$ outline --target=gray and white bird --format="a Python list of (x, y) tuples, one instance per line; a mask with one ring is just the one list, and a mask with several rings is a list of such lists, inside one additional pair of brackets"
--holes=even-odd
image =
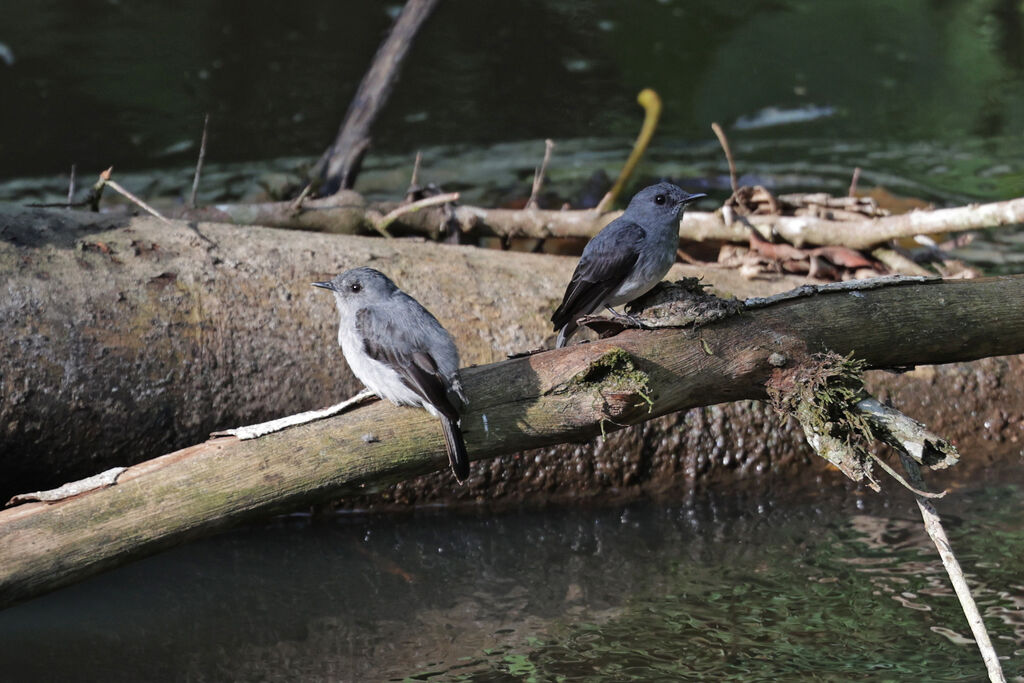
[(402, 291), (384, 274), (372, 268), (362, 267), (344, 272), (329, 281), (311, 283), (333, 292), (340, 316), (338, 340), (347, 363), (355, 376), (380, 397), (399, 405), (422, 407), (441, 421), (452, 473), (461, 484), (469, 475), (469, 460), (461, 430), (459, 408), (468, 404), (458, 375), (459, 355), (453, 339), (432, 314), (414, 299)]
[(665, 276), (677, 257), (679, 220), (687, 204), (706, 195), (690, 194), (673, 184), (663, 182), (644, 188), (633, 197), (624, 213), (606, 226), (586, 245), (561, 302), (551, 319), (558, 334), (556, 348), (562, 348), (578, 327), (576, 320), (605, 306), (616, 318), (621, 316), (611, 307), (632, 301), (647, 292)]

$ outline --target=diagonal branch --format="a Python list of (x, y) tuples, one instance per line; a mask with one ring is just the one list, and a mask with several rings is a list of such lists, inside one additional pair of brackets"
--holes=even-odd
[[(701, 325), (699, 339), (690, 328), (630, 330), (609, 339), (462, 370), (470, 407), (462, 419), (468, 448), (475, 460), (589, 437), (687, 408), (766, 396), (766, 381), (807, 362), (815, 352), (855, 353), (869, 367), (900, 367), (917, 363), (939, 363), (1024, 352), (1024, 276), (970, 281), (927, 282), (852, 291), (843, 290), (781, 301)], [(31, 503), (0, 512), (0, 606), (18, 602), (230, 524), (381, 486), (448, 467), (439, 422), (423, 411), (377, 402), (350, 412), (253, 439), (219, 438), (130, 467), (110, 486), (52, 504)]]
[(432, 12), (438, 0), (408, 0), (386, 39), (381, 45), (353, 98), (335, 141), (325, 152), (311, 173), (312, 179), (321, 181), (320, 195), (330, 195), (341, 189), (350, 189), (353, 185), (364, 155), (370, 144), (370, 129), (379, 112), (384, 106), (397, 79), (401, 66), (416, 33)]

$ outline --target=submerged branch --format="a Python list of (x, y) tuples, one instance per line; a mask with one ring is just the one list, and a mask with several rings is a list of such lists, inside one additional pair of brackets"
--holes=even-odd
[[(919, 467), (945, 468), (956, 463), (959, 458), (956, 448), (915, 420), (865, 394), (860, 378), (861, 363), (829, 352), (806, 366), (796, 368), (790, 377), (774, 377), (769, 391), (775, 403), (798, 419), (804, 429), (808, 442), (817, 454), (834, 464), (847, 476), (856, 481), (864, 479), (877, 491), (880, 485), (871, 477), (870, 464), (876, 463), (899, 483), (914, 494), (927, 532), (937, 549), (982, 655), (991, 681), (998, 683), (1005, 681), (1000, 663), (963, 573), (946, 535), (939, 516), (930, 499), (940, 498), (946, 494), (927, 492)], [(870, 450), (875, 437), (890, 444), (897, 452), (907, 476), (906, 480)]]
[(430, 15), (438, 0), (408, 0), (387, 37), (380, 46), (369, 69), (363, 78), (354, 96), (335, 140), (322, 156), (311, 173), (311, 181), (320, 183), (321, 195), (332, 195), (340, 189), (350, 189), (353, 185), (364, 155), (370, 144), (370, 130), (379, 113), (383, 108), (397, 79), (403, 62), (417, 32)]
[[(930, 501), (919, 495), (915, 497), (926, 531), (933, 542), (950, 579), (983, 659), (992, 683), (1005, 683), (1005, 678), (997, 655), (959, 563), (948, 540), (937, 511)], [(911, 483), (917, 488), (923, 488), (924, 484), (916, 459), (901, 450), (900, 459)]]

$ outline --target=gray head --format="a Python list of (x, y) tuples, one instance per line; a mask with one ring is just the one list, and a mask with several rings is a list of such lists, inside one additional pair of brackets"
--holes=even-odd
[(329, 281), (311, 283), (317, 287), (327, 289), (333, 292), (339, 309), (343, 311), (354, 311), (365, 306), (383, 302), (394, 294), (399, 289), (389, 278), (379, 271), (366, 267), (360, 267), (343, 272)]
[(658, 225), (678, 220), (686, 204), (706, 196), (704, 193), (692, 194), (688, 193), (672, 183), (662, 182), (647, 187), (638, 192), (631, 200), (626, 210), (626, 216), (642, 226), (649, 225)]

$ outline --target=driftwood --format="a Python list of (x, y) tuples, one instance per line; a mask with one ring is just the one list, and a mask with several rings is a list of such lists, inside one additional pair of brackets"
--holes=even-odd
[[(1001, 202), (928, 211), (920, 210), (900, 215), (858, 220), (835, 220), (817, 215), (793, 216), (755, 215), (726, 219), (721, 212), (686, 211), (680, 225), (680, 238), (693, 241), (747, 242), (751, 226), (766, 240), (777, 236), (794, 245), (844, 246), (864, 250), (904, 237), (997, 227), (1024, 223), (1024, 197)], [(357, 193), (346, 193), (337, 197), (305, 202), (298, 211), (291, 203), (281, 202), (247, 205), (221, 205), (185, 216), (213, 220), (287, 228), (299, 228), (347, 234), (371, 233), (376, 218), (395, 208), (395, 204), (368, 205)], [(588, 239), (620, 214), (616, 212), (601, 214), (591, 210), (490, 209), (472, 206), (456, 206), (454, 218), (463, 232), (478, 236)], [(412, 233), (436, 237), (449, 216), (438, 208), (404, 215), (396, 222)]]
[(320, 184), (321, 195), (330, 195), (341, 189), (350, 189), (353, 185), (364, 155), (370, 145), (370, 128), (389, 96), (403, 61), (416, 33), (432, 12), (438, 0), (408, 0), (386, 39), (380, 46), (351, 103), (334, 142), (325, 152), (311, 172), (312, 179)]
[[(471, 404), (463, 422), (471, 456), (478, 459), (558, 442), (588, 438), (691, 406), (765, 396), (766, 385), (776, 374), (809, 361), (811, 353), (828, 350), (844, 355), (853, 352), (871, 368), (902, 367), (917, 363), (937, 363), (1024, 352), (1024, 276), (969, 281), (929, 282), (787, 299), (694, 328), (629, 330), (613, 338), (464, 370), (464, 382)], [(353, 412), (246, 441), (222, 437), (127, 469), (113, 485), (55, 503), (30, 503), (0, 513), (0, 604), (11, 604), (232, 523), (348, 493), (364, 491), (447, 466), (438, 423), (424, 412), (377, 402)]]

